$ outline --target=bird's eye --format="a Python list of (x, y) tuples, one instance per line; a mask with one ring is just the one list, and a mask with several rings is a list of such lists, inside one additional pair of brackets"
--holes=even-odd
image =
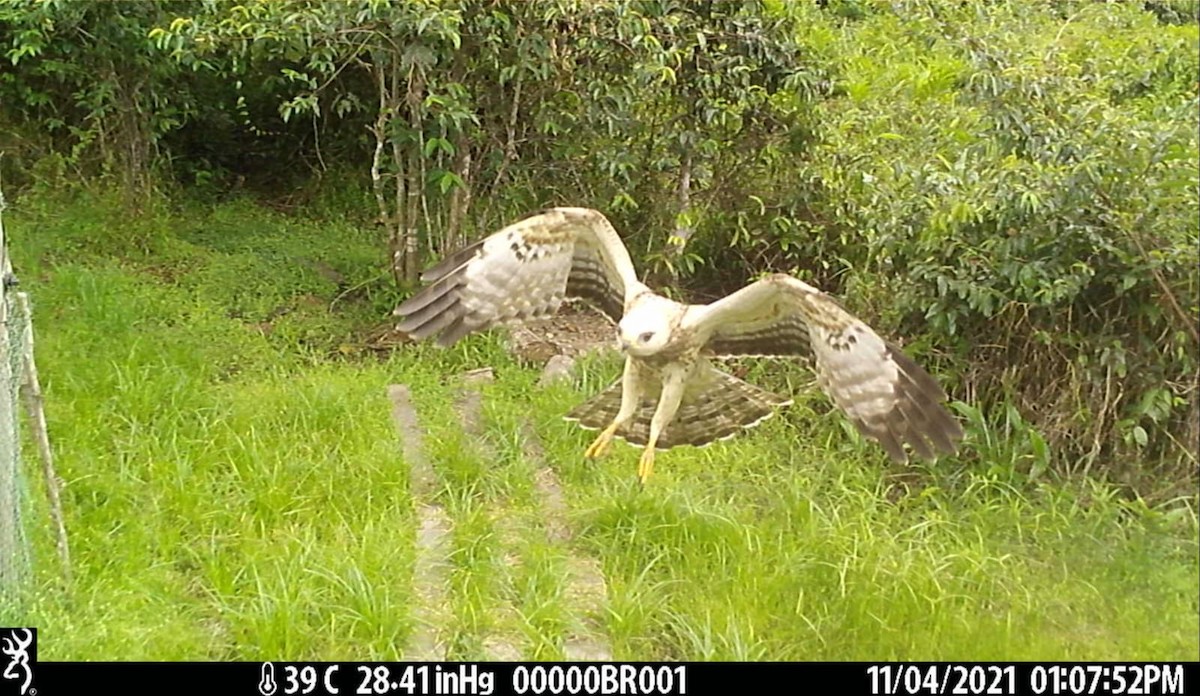
[(639, 337), (639, 341), (643, 343), (649, 342), (652, 337), (653, 339), (654, 334), (653, 332), (643, 332)]

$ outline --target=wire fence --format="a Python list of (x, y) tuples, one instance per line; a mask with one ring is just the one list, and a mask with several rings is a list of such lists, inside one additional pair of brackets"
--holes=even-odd
[[(15, 294), (9, 291), (8, 283), (0, 277), (0, 610), (12, 610), (22, 597), (21, 589), (27, 581), (30, 572), (31, 552), (23, 512), (26, 508), (28, 487), (23, 474), (19, 437), (18, 414), (19, 385), (16, 376), (20, 374), (20, 346), (23, 330), (20, 319), (20, 310), (15, 301)], [(4, 275), (8, 265), (7, 248), (0, 228), (0, 276)], [(4, 201), (0, 192), (0, 215), (3, 215)]]
[[(70, 582), (70, 564), (59, 489), (60, 483), (54, 469), (33, 348), (32, 314), (28, 294), (16, 290), (16, 280), (9, 258), (3, 223), (5, 200), (0, 189), (0, 625), (15, 625), (12, 620), (24, 613), (24, 604), (32, 578), (34, 555), (31, 540), (30, 475), (22, 450), (23, 435), (35, 442), (42, 464), (42, 472), (49, 503), (49, 514), (56, 537), (56, 544), (63, 566), (63, 578)], [(21, 418), (22, 402), (27, 418)]]
[(17, 343), (21, 331), (13, 303), (6, 297), (4, 301), (9, 311), (1, 340), (6, 345), (0, 349), (6, 355), (0, 356), (5, 366), (0, 370), (0, 432), (0, 607), (12, 607), (19, 599), (30, 574), (31, 552), (24, 516), (27, 507), (28, 487), (24, 474), (17, 422), (18, 385), (13, 377), (17, 372), (13, 363), (19, 361), (19, 353), (10, 349)]

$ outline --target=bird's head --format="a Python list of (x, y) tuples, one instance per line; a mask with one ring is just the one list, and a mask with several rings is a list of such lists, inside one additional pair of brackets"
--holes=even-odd
[(638, 357), (647, 357), (658, 353), (668, 345), (671, 337), (671, 323), (673, 303), (666, 301), (662, 303), (653, 301), (661, 298), (647, 297), (645, 301), (636, 303), (628, 310), (619, 323), (617, 336), (619, 347), (625, 353)]

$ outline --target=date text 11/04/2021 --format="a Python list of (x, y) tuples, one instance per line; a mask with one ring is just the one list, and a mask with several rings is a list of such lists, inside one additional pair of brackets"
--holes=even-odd
[(1099, 694), (1112, 694), (1116, 696), (1163, 696), (1184, 693), (1184, 670), (1182, 664), (1054, 664), (1012, 665), (884, 664), (867, 667), (871, 693), (883, 696), (898, 696), (912, 694), (978, 695), (1031, 693), (1040, 696), (1069, 696)]

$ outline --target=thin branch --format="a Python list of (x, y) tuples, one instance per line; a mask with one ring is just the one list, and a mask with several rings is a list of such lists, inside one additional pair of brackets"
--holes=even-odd
[(337, 304), (345, 297), (361, 289), (386, 277), (389, 272), (383, 272), (347, 288), (334, 297), (329, 304), (329, 311), (332, 312)]
[(359, 55), (370, 39), (372, 35), (368, 35), (357, 47), (352, 54), (345, 59), (329, 77), (325, 82), (314, 89), (314, 94), (321, 92), (338, 77), (345, 68), (357, 61)]
[(322, 172), (328, 171), (328, 167), (324, 160), (320, 143), (320, 131), (318, 125), (318, 117), (317, 110), (314, 109), (311, 113), (312, 117), (312, 125), (314, 137), (314, 146), (318, 161), (320, 164)]
[(44, 408), (44, 401), (34, 357), (34, 339), (29, 299), (27, 292), (16, 292), (19, 311), (23, 314), (22, 349), (23, 380), (21, 388), (32, 424), (33, 433), (42, 463), (42, 472), (46, 485), (52, 519), (56, 529), (56, 546), (63, 568), (63, 576), (69, 588), (72, 582), (72, 575), (69, 548), (60, 494), (61, 481), (55, 469)]
[[(1191, 335), (1193, 340), (1200, 345), (1200, 329), (1194, 321), (1195, 317), (1187, 313), (1182, 307), (1177, 297), (1155, 264), (1139, 238), (1133, 231), (1141, 222), (1145, 215), (1144, 211), (1138, 214), (1130, 225), (1119, 225), (1122, 231), (1134, 244), (1143, 258), (1147, 261), (1150, 272), (1175, 313)], [(1115, 223), (1118, 212), (1111, 199), (1103, 189), (1097, 188), (1096, 191), (1114, 216)]]
[(371, 166), (372, 187), (379, 210), (380, 222), (385, 224), (390, 216), (384, 196), (381, 166), (388, 117), (387, 92), (383, 67), (377, 64), (374, 68), (377, 79), (377, 87), (379, 94), (379, 107), (377, 117), (374, 125), (371, 129), (376, 139), (376, 143)]
[(506, 140), (504, 148), (504, 156), (490, 189), (493, 193), (497, 191), (510, 163), (516, 159), (516, 125), (519, 113), (523, 80), (524, 73), (519, 70), (514, 86), (511, 109), (506, 126)]
[[(397, 283), (408, 282), (412, 279), (406, 275), (406, 264), (407, 232), (410, 216), (410, 212), (406, 204), (407, 192), (407, 175), (406, 166), (398, 139), (394, 135), (390, 140), (394, 164), (396, 168), (395, 181), (395, 217), (390, 234), (390, 249), (393, 277)], [(400, 70), (400, 61), (397, 54), (393, 54), (390, 64), (391, 100), (392, 118), (400, 118), (399, 78)]]

